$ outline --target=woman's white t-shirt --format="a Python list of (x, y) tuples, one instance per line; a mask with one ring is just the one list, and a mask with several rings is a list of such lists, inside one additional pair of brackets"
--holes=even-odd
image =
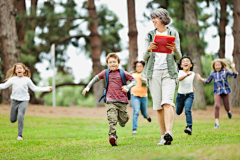
[[(155, 52), (155, 56), (154, 69), (164, 69), (168, 68), (167, 65), (167, 53), (161, 53)], [(166, 31), (161, 33), (162, 32), (158, 32), (156, 29), (156, 34), (161, 35), (165, 35), (166, 37), (167, 33), (167, 29)]]
[[(193, 82), (195, 75), (195, 74), (193, 71), (192, 74), (189, 76), (188, 76), (181, 81), (179, 81), (179, 84), (178, 93), (183, 94), (185, 94), (193, 92)], [(179, 70), (178, 77), (179, 78), (186, 75), (188, 74), (183, 71), (184, 70)]]
[(0, 90), (3, 89), (5, 89), (11, 86), (12, 86), (12, 90), (11, 99), (21, 101), (29, 101), (30, 99), (29, 92), (28, 94), (28, 89), (29, 87), (32, 91), (39, 92), (50, 91), (50, 87), (39, 87), (34, 85), (32, 81), (29, 77), (19, 77), (15, 76), (13, 77), (12, 77), (4, 83), (0, 84)]

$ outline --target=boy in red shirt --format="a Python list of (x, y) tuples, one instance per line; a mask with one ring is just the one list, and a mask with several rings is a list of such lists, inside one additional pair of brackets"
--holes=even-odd
[[(117, 141), (116, 126), (118, 121), (120, 126), (124, 127), (128, 120), (129, 120), (129, 116), (127, 112), (127, 108), (128, 100), (127, 93), (132, 87), (136, 85), (137, 82), (128, 72), (124, 71), (125, 79), (126, 83), (128, 81), (132, 82), (127, 85), (124, 85), (122, 81), (119, 69), (120, 60), (117, 54), (115, 53), (109, 53), (106, 59), (107, 65), (110, 69), (109, 73), (108, 82), (108, 87), (106, 96), (107, 110), (107, 115), (109, 123), (109, 141), (112, 146), (117, 146)], [(102, 79), (106, 79), (105, 74), (106, 70), (103, 70), (102, 72), (97, 75), (91, 80), (87, 86), (82, 92), (84, 96), (90, 89), (93, 85), (95, 83)]]

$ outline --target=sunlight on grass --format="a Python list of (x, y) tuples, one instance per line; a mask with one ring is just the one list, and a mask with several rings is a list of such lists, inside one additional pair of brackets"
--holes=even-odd
[(213, 119), (194, 119), (193, 136), (187, 136), (183, 131), (185, 127), (185, 123), (184, 119), (176, 119), (174, 123), (174, 140), (171, 146), (157, 146), (160, 136), (158, 125), (155, 118), (152, 123), (148, 123), (145, 119), (140, 118), (138, 132), (136, 136), (131, 135), (131, 119), (124, 129), (118, 125), (117, 133), (119, 137), (117, 147), (112, 147), (108, 141), (108, 123), (106, 119), (89, 119), (67, 118), (53, 118), (31, 117), (25, 116), (24, 141), (17, 141), (17, 123), (10, 123), (8, 116), (0, 115), (0, 159), (120, 159), (150, 159), (154, 160), (163, 159), (177, 159), (175, 160), (186, 159), (240, 159), (239, 146), (240, 148), (240, 126), (239, 122), (240, 118), (235, 118), (230, 120), (225, 118), (221, 118), (221, 129), (213, 129), (214, 122)]

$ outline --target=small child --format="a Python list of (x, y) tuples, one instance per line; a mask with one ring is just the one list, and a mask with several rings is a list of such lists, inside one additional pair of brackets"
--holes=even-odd
[(30, 70), (23, 64), (21, 63), (16, 63), (12, 68), (8, 70), (5, 82), (5, 83), (0, 84), (0, 90), (8, 88), (8, 87), (12, 86), (11, 102), (10, 121), (13, 123), (17, 121), (18, 119), (18, 135), (17, 140), (23, 140), (23, 137), (24, 117), (28, 104), (28, 100), (29, 102), (30, 98), (28, 91), (28, 88), (36, 92), (42, 92), (51, 91), (53, 87), (38, 87), (34, 85), (30, 78), (31, 76)]
[(227, 76), (229, 76), (235, 78), (237, 77), (238, 73), (235, 68), (235, 63), (233, 62), (232, 61), (231, 65), (233, 72), (230, 72), (230, 70), (228, 66), (229, 62), (225, 59), (216, 59), (211, 63), (212, 71), (207, 79), (203, 79), (199, 74), (196, 74), (197, 79), (207, 84), (214, 80), (214, 92), (215, 112), (215, 124), (214, 128), (216, 129), (220, 127), (219, 122), (219, 112), (221, 100), (222, 97), (224, 105), (226, 111), (227, 111), (229, 119), (233, 118), (232, 117), (232, 114), (230, 108), (230, 101), (229, 94), (231, 91), (230, 87), (227, 80)]
[(145, 118), (149, 121), (147, 122), (151, 122), (151, 118), (148, 114), (147, 109), (148, 101), (148, 97), (146, 83), (146, 79), (142, 77), (141, 73), (143, 70), (145, 63), (144, 61), (135, 61), (133, 64), (134, 70), (131, 74), (137, 81), (137, 82), (136, 86), (132, 87), (131, 92), (131, 102), (133, 110), (133, 114), (132, 123), (133, 128), (132, 135), (137, 135), (138, 121), (139, 112), (141, 111), (142, 114), (144, 118)]
[(179, 86), (177, 95), (176, 100), (176, 112), (179, 116), (183, 111), (184, 105), (185, 107), (185, 112), (187, 125), (184, 131), (186, 133), (189, 135), (192, 135), (192, 117), (191, 110), (194, 98), (194, 92), (193, 81), (196, 73), (192, 72), (194, 64), (189, 56), (183, 56), (178, 63), (179, 72), (178, 76), (179, 82)]
[[(115, 53), (109, 53), (106, 59), (107, 66), (108, 66), (110, 70), (109, 73), (108, 87), (106, 96), (107, 110), (107, 115), (109, 123), (109, 141), (112, 146), (117, 146), (117, 141), (116, 126), (118, 121), (121, 127), (124, 127), (128, 120), (129, 120), (129, 116), (127, 112), (127, 108), (128, 100), (127, 93), (137, 82), (130, 74), (125, 71), (124, 70), (125, 80), (128, 81), (132, 82), (127, 85), (124, 85), (121, 78), (119, 66), (120, 62), (120, 60), (117, 54)], [(93, 84), (102, 79), (106, 79), (105, 74), (106, 70), (103, 70), (102, 72), (97, 75), (91, 80), (87, 86), (82, 92), (84, 96), (90, 89), (93, 85)]]

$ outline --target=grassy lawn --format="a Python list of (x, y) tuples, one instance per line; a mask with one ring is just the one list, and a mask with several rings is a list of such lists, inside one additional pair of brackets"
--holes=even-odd
[(157, 146), (160, 137), (158, 125), (155, 118), (150, 124), (143, 117), (139, 117), (139, 127), (137, 136), (131, 135), (131, 119), (124, 129), (118, 125), (118, 147), (112, 147), (108, 141), (108, 123), (106, 119), (88, 119), (66, 118), (55, 118), (33, 117), (25, 116), (24, 141), (17, 141), (17, 123), (12, 124), (9, 120), (9, 116), (4, 116), (0, 114), (0, 159), (87, 159), (146, 159), (150, 160), (167, 159), (172, 159), (176, 160), (185, 159), (240, 159), (240, 118), (234, 118), (230, 120), (226, 118), (220, 119), (220, 129), (213, 129), (214, 123), (214, 119), (194, 119), (193, 136), (188, 136), (182, 131), (185, 127), (185, 119), (175, 119), (174, 126), (174, 140), (170, 146)]

